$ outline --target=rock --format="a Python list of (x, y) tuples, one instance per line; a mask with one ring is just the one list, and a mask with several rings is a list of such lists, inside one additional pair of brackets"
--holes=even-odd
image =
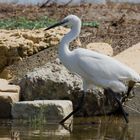
[(113, 49), (109, 44), (105, 43), (90, 43), (85, 47), (88, 49), (93, 50), (91, 51), (96, 51), (103, 54), (110, 56), (113, 56)]
[(140, 73), (140, 43), (137, 44), (129, 48), (117, 55), (114, 57), (117, 59), (123, 63), (124, 63), (130, 67), (132, 68), (139, 73)]
[(41, 67), (37, 68), (34, 69), (33, 72), (30, 72), (25, 75), (21, 80), (19, 83), (21, 90), (22, 99), (25, 100), (47, 99), (63, 99), (67, 98), (71, 91), (77, 88), (80, 89), (82, 88), (82, 82), (80, 78), (72, 74), (60, 63), (59, 59), (57, 59), (54, 61), (49, 62)]
[(56, 47), (51, 47), (43, 50), (39, 52), (38, 53), (26, 58), (27, 59), (23, 59), (23, 60), (13, 64), (14, 65), (11, 65), (5, 68), (2, 73), (4, 73), (5, 79), (8, 79), (8, 73), (12, 78), (10, 80), (11, 83), (18, 84), (20, 80), (21, 79), (29, 72), (34, 70), (32, 69), (38, 68), (55, 59), (56, 59), (57, 55), (57, 47), (59, 46), (54, 46)]
[(0, 79), (0, 84), (1, 86), (9, 84), (8, 83), (8, 81), (4, 79)]
[[(77, 106), (82, 93), (82, 82), (80, 78), (75, 75), (71, 74), (59, 61), (57, 58), (55, 61), (52, 61), (39, 68), (34, 69), (32, 72), (30, 72), (20, 80), (19, 84), (21, 88), (21, 92), (22, 100), (36, 100), (43, 99), (48, 100), (46, 99), (52, 100), (56, 99), (57, 100), (65, 100), (63, 99), (71, 100), (73, 103), (74, 110)], [(95, 89), (90, 93), (86, 95), (85, 104), (83, 108), (84, 109), (75, 115), (80, 116), (92, 116), (102, 114), (106, 114), (115, 109), (115, 107), (112, 107), (112, 105), (104, 95), (103, 92), (98, 89)]]
[(13, 85), (9, 85), (7, 80), (1, 79), (0, 80), (0, 118), (10, 118), (11, 116), (11, 112), (12, 104), (18, 101), (19, 101), (19, 93), (20, 89), (19, 86)]
[[(69, 30), (68, 28), (60, 27), (47, 31), (44, 31), (44, 29), (32, 30), (22, 30), (24, 29), (18, 30), (7, 30), (1, 29), (0, 32), (0, 73), (8, 66), (11, 65), (16, 62), (20, 61), (24, 58), (28, 56), (34, 55), (34, 54), (39, 52), (40, 51), (50, 47), (54, 47), (54, 46), (58, 45), (61, 39)], [(2, 78), (5, 78), (6, 75), (4, 74), (0, 74), (1, 79)], [(11, 78), (11, 76), (7, 75), (6, 79)], [(75, 44), (80, 44), (78, 43), (75, 40)]]
[(140, 86), (138, 87), (136, 87), (134, 91), (135, 92), (134, 97), (130, 100), (127, 101), (124, 106), (126, 111), (130, 114), (128, 115), (140, 115), (140, 102), (139, 104), (140, 98)]
[[(63, 100), (37, 100), (35, 101), (25, 101), (14, 103), (12, 109), (12, 117), (15, 119), (45, 119), (47, 121), (59, 122), (61, 120), (71, 112), (72, 112), (72, 103), (71, 101)], [(66, 121), (70, 123), (72, 119), (72, 117)]]

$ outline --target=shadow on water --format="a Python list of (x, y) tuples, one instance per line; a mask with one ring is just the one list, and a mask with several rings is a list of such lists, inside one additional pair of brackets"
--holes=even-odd
[(45, 139), (52, 140), (139, 140), (140, 138), (140, 131), (139, 133), (140, 127), (140, 118), (138, 117), (129, 117), (130, 121), (130, 123), (129, 124), (125, 124), (125, 122), (121, 119), (123, 118), (111, 117), (96, 117), (92, 118), (75, 118), (73, 124), (68, 124), (64, 126), (57, 124), (49, 123), (41, 125), (38, 125), (32, 124), (28, 122), (11, 120), (0, 120), (0, 140), (47, 140)]

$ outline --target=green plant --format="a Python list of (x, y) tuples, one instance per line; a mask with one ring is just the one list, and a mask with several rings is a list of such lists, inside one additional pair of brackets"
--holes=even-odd
[(98, 28), (99, 27), (99, 23), (95, 21), (91, 22), (84, 22), (83, 21), (82, 26), (88, 26)]
[[(5, 29), (35, 29), (44, 28), (52, 24), (56, 23), (56, 20), (54, 19), (49, 18), (46, 16), (42, 17), (41, 17), (35, 20), (28, 19), (25, 17), (20, 17), (16, 18), (18, 17), (15, 18), (3, 19), (0, 20), (0, 28)], [(97, 28), (99, 27), (99, 23), (95, 21), (91, 22), (84, 22), (83, 21), (82, 26), (88, 26)]]
[(42, 17), (38, 19), (34, 20), (30, 20), (25, 17), (13, 18), (8, 19), (4, 19), (0, 20), (0, 28), (7, 29), (23, 29), (21, 28), (26, 29), (33, 29), (44, 28), (54, 23), (55, 22), (56, 22), (55, 20), (51, 19), (46, 16), (45, 16), (43, 17)]

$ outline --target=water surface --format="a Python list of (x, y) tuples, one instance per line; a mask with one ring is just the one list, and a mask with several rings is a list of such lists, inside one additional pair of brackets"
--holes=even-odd
[(35, 123), (20, 121), (12, 120), (0, 120), (0, 140), (52, 140), (140, 140), (140, 117), (129, 117), (130, 121), (128, 125), (124, 122), (123, 118), (113, 117), (96, 117), (92, 118), (76, 118), (72, 124), (68, 124), (65, 126), (60, 125), (56, 123), (35, 124)]

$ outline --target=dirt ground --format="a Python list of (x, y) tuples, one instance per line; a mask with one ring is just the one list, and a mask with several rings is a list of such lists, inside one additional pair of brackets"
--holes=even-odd
[(84, 22), (91, 22), (95, 21), (99, 23), (100, 24), (98, 28), (90, 27), (86, 26), (82, 27), (82, 31), (81, 32), (80, 37), (83, 47), (87, 44), (91, 42), (105, 42), (111, 44), (113, 48), (114, 52), (114, 54), (116, 54), (137, 43), (140, 42), (140, 4), (135, 5), (133, 4), (117, 4), (109, 3), (105, 5), (97, 5), (87, 4), (76, 6), (66, 6), (68, 5), (63, 6), (53, 5), (41, 8), (40, 6), (27, 6), (12, 4), (14, 5), (1, 4), (0, 7), (0, 19), (7, 19), (12, 17), (15, 18), (20, 16), (21, 17), (26, 17), (26, 18), (34, 20), (39, 18), (42, 16), (47, 16), (50, 18), (56, 19), (58, 20), (70, 14), (74, 14), (79, 16)]

